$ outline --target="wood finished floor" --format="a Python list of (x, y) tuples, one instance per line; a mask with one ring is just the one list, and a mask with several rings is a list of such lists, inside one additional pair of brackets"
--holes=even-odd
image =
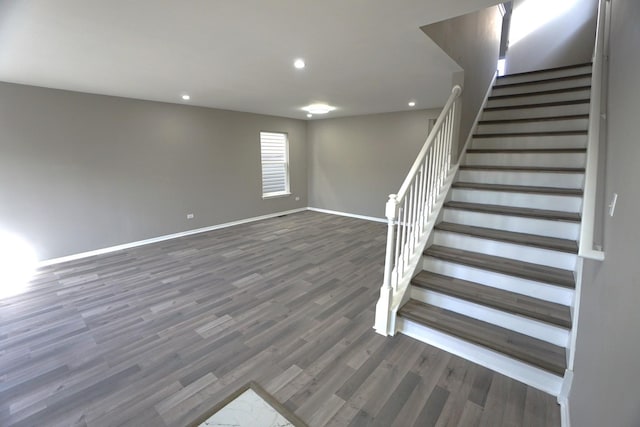
[(382, 275), (386, 225), (309, 211), (57, 265), (40, 270), (25, 293), (0, 301), (0, 426), (183, 426), (196, 419), (236, 389), (253, 379), (311, 426), (559, 426), (559, 408), (551, 396), (405, 336), (385, 338), (372, 331), (374, 310)]

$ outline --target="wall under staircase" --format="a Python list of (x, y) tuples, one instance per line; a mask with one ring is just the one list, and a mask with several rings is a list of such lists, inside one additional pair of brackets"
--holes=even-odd
[(572, 311), (585, 169), (591, 74), (591, 63), (568, 67), (499, 77), (494, 86), (474, 135), (423, 256), (423, 268), (412, 280), (409, 301), (399, 310), (396, 324), (398, 331), (491, 368), (554, 395), (559, 395), (567, 362), (567, 351), (571, 341)]

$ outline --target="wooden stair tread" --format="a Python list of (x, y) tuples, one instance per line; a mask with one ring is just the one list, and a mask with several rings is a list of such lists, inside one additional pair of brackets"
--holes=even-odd
[(579, 79), (592, 76), (591, 72), (585, 73), (573, 75), (557, 77), (553, 77), (545, 79), (531, 80), (526, 81), (522, 82), (508, 83), (498, 84), (493, 86), (494, 89), (503, 88), (508, 88), (520, 86), (527, 86), (539, 84), (543, 84), (552, 82), (567, 81)]
[(472, 170), (495, 171), (504, 171), (527, 172), (554, 173), (585, 173), (585, 168), (550, 167), (524, 166), (504, 166), (482, 165), (460, 165), (459, 170)]
[(500, 257), (445, 247), (437, 245), (432, 245), (424, 251), (424, 255), (456, 263), (491, 271), (498, 273), (551, 284), (573, 289), (575, 286), (575, 282), (572, 271), (567, 270)]
[(457, 233), (477, 237), (529, 246), (570, 253), (577, 254), (578, 250), (577, 242), (570, 240), (530, 234), (513, 232), (488, 228), (457, 224), (448, 222), (441, 222), (434, 227), (438, 230)]
[(591, 87), (587, 85), (588, 86), (581, 86), (566, 88), (556, 89), (534, 92), (529, 92), (513, 94), (497, 95), (493, 95), (489, 96), (488, 101), (503, 99), (529, 97), (533, 96), (548, 95), (562, 93), (573, 92), (577, 92), (591, 89)]
[(551, 220), (555, 220), (576, 222), (580, 222), (580, 214), (569, 212), (526, 208), (497, 205), (482, 204), (466, 202), (450, 201), (443, 205), (447, 208), (474, 211), (501, 215), (527, 217)]
[(566, 120), (585, 119), (589, 118), (589, 114), (572, 114), (574, 115), (554, 116), (543, 117), (523, 118), (495, 119), (487, 120), (482, 120), (478, 122), (479, 125), (496, 124), (523, 123), (539, 122), (558, 121)]
[(543, 69), (524, 72), (516, 73), (509, 74), (497, 77), (498, 80), (504, 80), (510, 77), (520, 76), (527, 75), (534, 75), (540, 73), (551, 72), (555, 71), (566, 70), (574, 68), (578, 68), (586, 66), (592, 66), (592, 62), (582, 63), (578, 64), (562, 66), (558, 67)]
[(571, 315), (569, 307), (559, 304), (516, 293), (434, 273), (423, 270), (412, 279), (412, 285), (423, 289), (430, 290), (478, 304), (514, 314), (538, 320), (568, 329), (571, 328)]
[(511, 357), (553, 373), (562, 376), (566, 368), (566, 359), (565, 350), (558, 346), (500, 327), (414, 300), (410, 300), (400, 310), (398, 314), (403, 317), (482, 346), (502, 353)]
[(452, 187), (457, 188), (464, 188), (478, 190), (513, 192), (530, 193), (554, 195), (581, 196), (582, 194), (582, 189), (573, 189), (549, 187), (521, 186), (514, 185), (492, 184), (465, 182), (458, 182), (452, 183)]
[(563, 106), (583, 104), (589, 104), (591, 99), (578, 99), (580, 100), (557, 101), (551, 102), (547, 102), (528, 104), (522, 104), (515, 106), (508, 106), (490, 107), (484, 108), (483, 112), (484, 111), (495, 111), (506, 110), (519, 109), (538, 108), (542, 108), (558, 106)]
[(565, 153), (572, 154), (581, 154), (586, 153), (586, 148), (507, 148), (491, 148), (489, 149), (468, 149), (466, 153), (513, 153), (517, 154), (528, 153), (539, 153), (560, 154)]
[(474, 133), (473, 139), (489, 138), (510, 137), (535, 137), (558, 136), (567, 136), (586, 135), (589, 133), (585, 130), (572, 130), (570, 131), (549, 131), (527, 132), (515, 132), (493, 133)]

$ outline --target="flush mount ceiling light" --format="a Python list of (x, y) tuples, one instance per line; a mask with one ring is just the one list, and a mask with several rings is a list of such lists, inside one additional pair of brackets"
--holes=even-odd
[(311, 105), (301, 108), (311, 114), (326, 114), (336, 109), (337, 108), (326, 104), (311, 104)]
[(190, 95), (186, 94), (182, 94), (184, 95), (181, 95), (182, 100), (187, 101), (191, 99)]
[(414, 101), (410, 101), (409, 103), (408, 101), (408, 106), (410, 107), (414, 107), (416, 104), (416, 102)]
[(294, 67), (297, 69), (301, 69), (305, 68), (305, 64), (306, 65), (304, 60), (299, 58), (294, 61)]

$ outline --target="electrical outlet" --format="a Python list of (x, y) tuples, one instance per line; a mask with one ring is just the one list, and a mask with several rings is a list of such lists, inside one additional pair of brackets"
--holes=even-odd
[(188, 215), (187, 213), (187, 219), (194, 219), (194, 217), (195, 217), (193, 213), (189, 213)]
[(295, 201), (299, 201), (300, 199), (299, 195), (298, 197), (297, 195), (295, 198)]

